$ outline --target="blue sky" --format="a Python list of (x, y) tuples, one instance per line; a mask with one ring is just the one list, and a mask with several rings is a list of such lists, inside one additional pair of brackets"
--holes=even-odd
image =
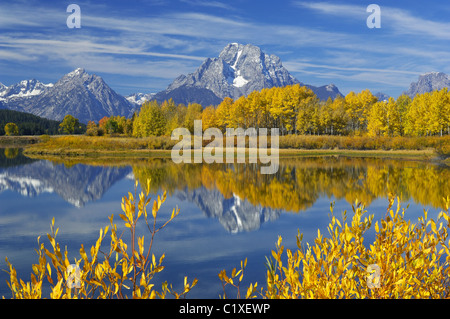
[[(396, 97), (408, 88), (410, 83), (417, 80), (419, 74), (434, 71), (450, 73), (450, 3), (446, 1), (383, 1), (379, 0), (361, 1), (311, 1), (305, 0), (269, 1), (232, 0), (126, 1), (3, 1), (0, 5), (0, 82), (8, 86), (24, 79), (35, 78), (45, 83), (56, 82), (60, 77), (78, 67), (85, 68), (87, 72), (99, 75), (118, 93), (125, 95), (137, 92), (150, 93), (165, 89), (177, 75), (191, 73), (208, 57), (216, 57), (229, 42), (250, 43), (261, 47), (266, 53), (278, 55), (287, 69), (303, 83), (318, 85), (333, 83), (345, 94), (352, 90), (358, 92), (366, 88), (375, 93), (380, 91)], [(74, 3), (81, 7), (81, 29), (69, 29), (66, 24), (68, 5)], [(369, 29), (366, 24), (369, 14), (366, 9), (371, 2), (381, 7), (381, 29)]]

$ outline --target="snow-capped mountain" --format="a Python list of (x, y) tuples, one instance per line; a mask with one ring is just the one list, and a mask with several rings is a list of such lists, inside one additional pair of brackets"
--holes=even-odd
[(0, 83), (0, 97), (4, 95), (4, 93), (7, 89), (8, 87), (3, 84), (4, 83)]
[(124, 97), (128, 100), (128, 101), (132, 103), (140, 106), (144, 103), (152, 99), (155, 95), (155, 93), (150, 93), (146, 94), (142, 93), (137, 93), (130, 95)]
[(24, 80), (18, 83), (12, 85), (8, 87), (0, 83), (0, 100), (5, 101), (11, 100), (13, 99), (24, 98), (38, 95), (42, 93), (53, 86), (53, 84), (44, 84), (35, 79), (29, 80)]
[(420, 75), (417, 82), (411, 82), (409, 89), (404, 93), (413, 98), (417, 94), (421, 94), (434, 91), (436, 90), (440, 90), (446, 87), (450, 88), (450, 79), (448, 75), (442, 72), (431, 72)]
[[(216, 104), (226, 97), (230, 97), (234, 99), (247, 95), (253, 91), (274, 87), (280, 87), (299, 83), (304, 85), (288, 72), (278, 56), (265, 53), (258, 47), (250, 44), (245, 45), (236, 43), (231, 43), (224, 48), (216, 58), (207, 58), (195, 72), (187, 75), (181, 75), (170, 84), (167, 89), (155, 95), (155, 100), (162, 101), (172, 97), (176, 103), (183, 103), (196, 102), (202, 104)], [(333, 85), (316, 87), (308, 85), (321, 98), (335, 97), (340, 91)], [(189, 100), (185, 97), (190, 94)]]
[(39, 90), (40, 86), (29, 92), (28, 96), (15, 94), (17, 98), (10, 98), (3, 101), (6, 108), (30, 113), (53, 120), (62, 120), (66, 114), (70, 114), (79, 119), (81, 123), (86, 123), (91, 120), (98, 121), (105, 116), (130, 116), (133, 112), (136, 106), (110, 88), (100, 76), (88, 74), (84, 69), (79, 68), (65, 75), (53, 85), (46, 85), (45, 89)]

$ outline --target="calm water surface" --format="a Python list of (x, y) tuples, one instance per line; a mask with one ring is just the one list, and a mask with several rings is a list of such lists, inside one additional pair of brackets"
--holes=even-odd
[[(168, 160), (157, 159), (80, 163), (64, 160), (33, 160), (25, 157), (15, 150), (0, 150), (0, 270), (6, 269), (5, 256), (16, 268), (20, 278), (29, 282), (32, 264), (37, 262), (37, 236), (48, 246), (46, 238), (53, 216), (59, 231), (57, 239), (63, 250), (66, 246), (72, 261), (77, 256), (81, 243), (90, 248), (98, 237), (100, 228), (109, 225), (108, 217), (114, 213), (116, 223), (120, 224), (121, 198), (134, 189), (135, 179), (144, 183), (148, 177), (152, 179), (152, 194), (161, 194), (164, 189), (168, 195), (160, 213), (162, 223), (177, 206), (182, 211), (171, 224), (157, 235), (154, 252), (157, 257), (165, 253), (164, 269), (154, 280), (158, 291), (161, 282), (165, 281), (181, 288), (184, 276), (200, 279), (198, 285), (189, 293), (188, 298), (216, 298), (223, 293), (218, 274), (223, 268), (228, 271), (239, 266), (242, 259), (249, 258), (243, 286), (256, 282), (261, 286), (265, 281), (265, 256), (270, 256), (280, 234), (287, 248), (295, 249), (297, 231), (303, 232), (305, 241), (313, 241), (319, 228), (324, 234), (329, 221), (330, 203), (335, 202), (335, 215), (339, 216), (343, 210), (352, 211), (351, 204), (357, 199), (365, 203), (369, 213), (380, 219), (386, 212), (389, 192), (401, 196), (402, 206), (409, 205), (406, 216), (414, 221), (427, 209), (430, 217), (435, 218), (442, 208), (442, 197), (450, 194), (450, 167), (420, 161), (338, 157), (294, 158), (281, 160), (279, 172), (275, 175), (260, 175), (260, 169), (255, 165), (227, 165), (187, 164), (177, 165)], [(0, 271), (0, 296), (11, 297), (6, 281), (8, 277), (5, 271)], [(373, 233), (369, 232), (367, 241), (373, 240)], [(148, 235), (142, 227), (141, 234)]]

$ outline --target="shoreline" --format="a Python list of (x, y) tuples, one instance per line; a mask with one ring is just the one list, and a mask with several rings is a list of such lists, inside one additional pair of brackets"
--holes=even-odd
[[(440, 159), (433, 149), (421, 150), (364, 150), (342, 149), (283, 149), (279, 148), (279, 158), (305, 157), (328, 156), (363, 157), (369, 157), (406, 159), (429, 160), (447, 162), (448, 160)], [(28, 157), (40, 158), (47, 157), (66, 157), (75, 159), (78, 158), (142, 158), (171, 158), (171, 150), (140, 149), (120, 150), (98, 150), (66, 148), (48, 150), (41, 148), (32, 148), (24, 147), (23, 154)], [(249, 152), (247, 148), (245, 152), (247, 156)], [(235, 148), (234, 156), (236, 157), (237, 153)]]
[[(112, 137), (108, 136), (95, 138), (82, 135), (47, 136), (0, 136), (0, 148), (22, 148), (25, 156), (34, 158), (53, 157), (86, 158), (170, 158), (173, 145), (169, 144), (170, 138), (166, 137), (135, 138), (127, 137)], [(329, 147), (315, 148), (311, 146), (298, 148), (279, 145), (279, 158), (305, 157), (312, 156), (335, 156), (358, 157), (369, 157), (424, 160), (440, 162), (450, 165), (450, 158), (443, 158), (431, 147), (423, 147), (419, 149), (407, 149), (400, 144), (398, 149), (383, 149), (383, 145), (378, 149), (359, 149), (355, 147)], [(247, 155), (252, 150), (247, 147), (243, 149)], [(235, 146), (234, 156), (238, 155), (238, 150)], [(205, 148), (203, 145), (202, 154)], [(353, 139), (357, 141), (358, 137)], [(226, 152), (224, 148), (224, 157)]]

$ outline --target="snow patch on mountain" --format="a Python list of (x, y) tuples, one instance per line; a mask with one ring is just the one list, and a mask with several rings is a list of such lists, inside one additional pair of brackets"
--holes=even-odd
[(140, 106), (141, 105), (148, 101), (150, 101), (155, 95), (155, 93), (146, 93), (148, 94), (140, 93), (136, 93), (131, 95), (125, 96), (125, 97), (128, 101), (132, 103)]
[(233, 86), (240, 88), (244, 86), (248, 83), (249, 83), (249, 80), (246, 80), (243, 76), (239, 75), (233, 80)]
[(52, 83), (46, 84), (40, 82), (34, 79), (29, 80), (24, 80), (18, 83), (12, 85), (8, 87), (2, 84), (0, 86), (0, 101), (7, 101), (20, 98), (25, 98), (40, 95), (48, 89), (54, 86)]

